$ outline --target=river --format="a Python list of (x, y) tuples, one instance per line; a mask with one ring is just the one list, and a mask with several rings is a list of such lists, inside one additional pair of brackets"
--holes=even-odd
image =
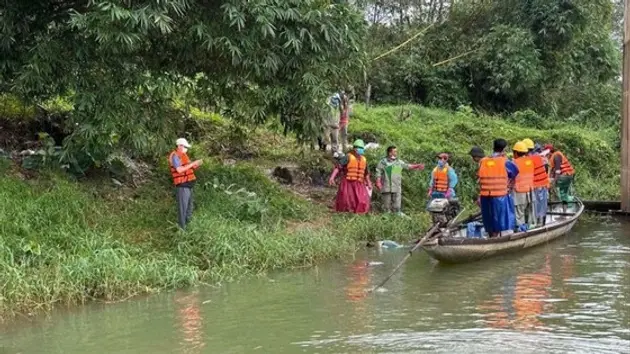
[[(385, 291), (366, 296), (364, 290), (382, 279), (404, 255), (404, 250), (368, 250), (345, 262), (336, 262), (301, 271), (283, 272), (217, 287), (167, 293), (115, 304), (92, 304), (70, 310), (60, 310), (29, 320), (19, 320), (1, 328), (0, 353), (387, 353), (411, 353), (429, 351), (451, 353), (630, 353), (630, 223), (610, 220), (604, 223), (580, 222), (572, 233), (554, 242), (517, 255), (511, 255), (469, 264), (450, 266), (437, 264), (424, 254), (415, 254), (385, 287)], [(384, 263), (366, 266), (366, 260)]]

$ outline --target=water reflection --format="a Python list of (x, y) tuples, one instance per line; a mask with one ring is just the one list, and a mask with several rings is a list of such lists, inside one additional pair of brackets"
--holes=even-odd
[(323, 353), (361, 353), (378, 352), (415, 353), (423, 351), (450, 353), (630, 353), (630, 224), (619, 225), (580, 225), (572, 235), (529, 251), (468, 264), (451, 266), (437, 264), (421, 253), (411, 258), (387, 284), (383, 292), (367, 295), (364, 291), (387, 276), (404, 255), (404, 251), (367, 252), (357, 256), (362, 259), (349, 264), (336, 262), (300, 272), (284, 272), (228, 284), (219, 288), (199, 288), (197, 292), (165, 293), (119, 304), (88, 306), (72, 312), (54, 311), (50, 319), (39, 319), (20, 326), (0, 327), (0, 346), (24, 353), (66, 354), (93, 353)]
[(347, 271), (349, 278), (349, 282), (345, 289), (345, 293), (348, 300), (357, 304), (357, 306), (363, 306), (363, 299), (365, 299), (367, 295), (366, 289), (367, 289), (370, 283), (370, 273), (368, 263), (364, 260), (357, 260), (348, 266)]
[(574, 297), (574, 293), (566, 280), (573, 278), (575, 271), (575, 255), (561, 255), (561, 264), (562, 284), (560, 288), (561, 296), (566, 299), (570, 299)]
[(203, 330), (203, 319), (200, 307), (201, 303), (198, 292), (195, 292), (190, 294), (178, 293), (175, 296), (175, 302), (177, 305), (177, 319), (179, 329), (182, 335), (182, 339), (180, 342), (181, 351), (184, 353), (200, 353), (205, 345)]
[(357, 260), (346, 267), (347, 279), (347, 283), (343, 290), (350, 309), (349, 314), (350, 323), (347, 324), (350, 332), (354, 334), (364, 333), (367, 327), (370, 327), (371, 317), (374, 310), (368, 307), (368, 295), (366, 291), (370, 285), (371, 269), (365, 260)]
[(548, 311), (553, 304), (544, 302), (550, 298), (549, 293), (552, 282), (551, 271), (551, 259), (550, 255), (546, 255), (544, 265), (535, 272), (527, 273), (521, 273), (511, 277), (507, 280), (502, 288), (503, 293), (495, 295), (492, 300), (479, 307), (482, 312), (489, 311), (486, 316), (486, 322), (490, 327), (497, 328), (507, 328), (524, 331), (536, 329), (542, 326), (539, 316), (543, 314), (547, 309)]

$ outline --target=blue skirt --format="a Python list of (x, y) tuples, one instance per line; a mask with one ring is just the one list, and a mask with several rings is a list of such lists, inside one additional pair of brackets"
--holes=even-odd
[(498, 197), (481, 197), (480, 200), (482, 216), (485, 230), (489, 233), (496, 233), (509, 230), (514, 230), (516, 222), (515, 218), (514, 205), (511, 196)]

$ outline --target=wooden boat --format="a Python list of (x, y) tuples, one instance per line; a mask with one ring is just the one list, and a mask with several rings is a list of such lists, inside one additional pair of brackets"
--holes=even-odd
[(424, 243), (422, 247), (432, 258), (445, 263), (462, 263), (475, 261), (506, 253), (515, 252), (549, 242), (569, 232), (584, 211), (584, 204), (578, 200), (568, 205), (566, 212), (562, 212), (561, 204), (552, 207), (547, 216), (546, 224), (523, 232), (512, 233), (492, 238), (468, 238), (466, 226), (462, 226), (458, 229), (453, 231), (444, 230), (436, 237)]

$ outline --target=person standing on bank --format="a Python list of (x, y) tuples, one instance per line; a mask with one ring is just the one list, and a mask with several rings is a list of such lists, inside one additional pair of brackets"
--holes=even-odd
[(170, 153), (168, 160), (172, 177), (176, 188), (176, 199), (178, 206), (178, 224), (181, 229), (185, 230), (186, 225), (191, 219), (193, 208), (193, 201), (192, 190), (196, 181), (194, 171), (202, 164), (202, 160), (196, 160), (191, 162), (187, 154), (188, 150), (191, 146), (185, 138), (179, 138), (176, 142), (177, 148)]
[(397, 158), (397, 149), (394, 145), (387, 148), (387, 157), (383, 158), (378, 164), (376, 168), (376, 187), (381, 193), (384, 210), (402, 215), (401, 208), (402, 174), (402, 170), (424, 170), (424, 164), (409, 164)]
[(329, 179), (329, 185), (334, 186), (337, 175), (341, 172), (341, 181), (337, 193), (335, 203), (335, 211), (340, 212), (348, 212), (358, 214), (365, 214), (369, 212), (370, 206), (370, 196), (367, 190), (372, 188), (367, 160), (364, 154), (365, 144), (363, 140), (358, 139), (353, 142), (353, 150), (347, 154), (338, 159)]

